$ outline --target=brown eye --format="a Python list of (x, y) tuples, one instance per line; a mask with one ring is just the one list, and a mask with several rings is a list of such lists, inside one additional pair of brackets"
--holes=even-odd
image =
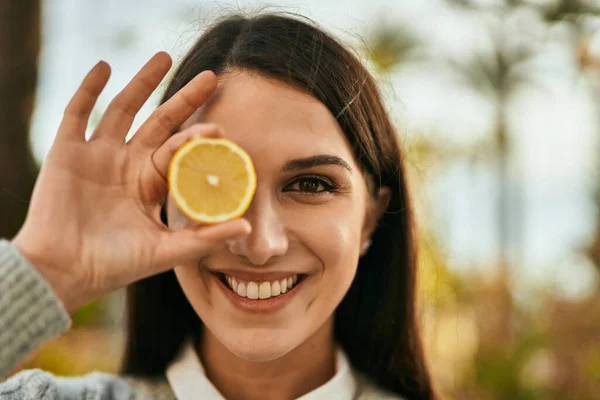
[(297, 192), (309, 194), (318, 194), (336, 192), (338, 185), (324, 178), (318, 177), (304, 177), (298, 179), (287, 186), (284, 190), (285, 191)]
[(299, 190), (303, 192), (320, 192), (326, 190), (326, 188), (324, 184), (320, 182), (320, 180), (312, 178), (308, 178), (310, 179), (304, 179), (300, 181), (299, 182)]

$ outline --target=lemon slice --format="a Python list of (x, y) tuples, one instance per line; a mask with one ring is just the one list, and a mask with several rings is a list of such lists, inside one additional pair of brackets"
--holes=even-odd
[(248, 209), (256, 189), (256, 173), (250, 156), (240, 147), (231, 141), (223, 138), (197, 138), (189, 141), (180, 147), (176, 152), (170, 162), (168, 174), (168, 183), (170, 194), (178, 209), (189, 218), (197, 222), (206, 223), (219, 223), (239, 217)]

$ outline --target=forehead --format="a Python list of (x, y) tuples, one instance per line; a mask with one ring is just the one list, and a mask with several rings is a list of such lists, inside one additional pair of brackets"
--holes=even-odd
[(247, 150), (252, 157), (267, 156), (273, 160), (307, 157), (317, 154), (330, 154), (344, 158), (346, 162), (354, 164), (351, 148), (338, 123), (325, 105), (312, 96), (275, 79), (265, 77), (257, 73), (233, 72), (219, 77), (218, 88), (211, 98), (185, 125), (196, 122), (215, 122), (225, 129), (225, 137), (235, 141)]

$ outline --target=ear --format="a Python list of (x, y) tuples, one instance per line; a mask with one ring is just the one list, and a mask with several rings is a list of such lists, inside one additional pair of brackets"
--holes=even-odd
[(371, 238), (377, 227), (379, 221), (388, 207), (391, 197), (391, 192), (390, 188), (386, 186), (382, 186), (379, 190), (375, 198), (371, 200), (366, 213), (361, 236), (361, 247), (360, 256), (364, 255), (368, 249), (367, 243), (371, 240)]

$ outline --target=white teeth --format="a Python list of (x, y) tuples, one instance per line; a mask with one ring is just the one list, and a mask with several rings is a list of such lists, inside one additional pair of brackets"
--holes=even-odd
[(266, 299), (271, 297), (271, 286), (270, 282), (262, 282), (259, 287), (259, 292), (258, 297), (261, 299)]
[(281, 292), (282, 294), (287, 292), (287, 279), (282, 279), (280, 282)]
[(246, 297), (250, 299), (266, 299), (283, 294), (292, 289), (298, 282), (298, 275), (296, 274), (292, 276), (271, 282), (267, 281), (259, 282), (242, 282), (228, 275), (225, 275), (225, 279), (230, 289), (241, 297)]
[(246, 297), (247, 292), (246, 289), (246, 284), (242, 282), (241, 281), (238, 285), (237, 290), (237, 294), (242, 297)]
[(279, 281), (276, 281), (271, 284), (271, 295), (274, 296), (281, 294), (281, 290)]
[(257, 283), (253, 282), (249, 282), (247, 286), (247, 297), (250, 299), (258, 299), (258, 287)]

